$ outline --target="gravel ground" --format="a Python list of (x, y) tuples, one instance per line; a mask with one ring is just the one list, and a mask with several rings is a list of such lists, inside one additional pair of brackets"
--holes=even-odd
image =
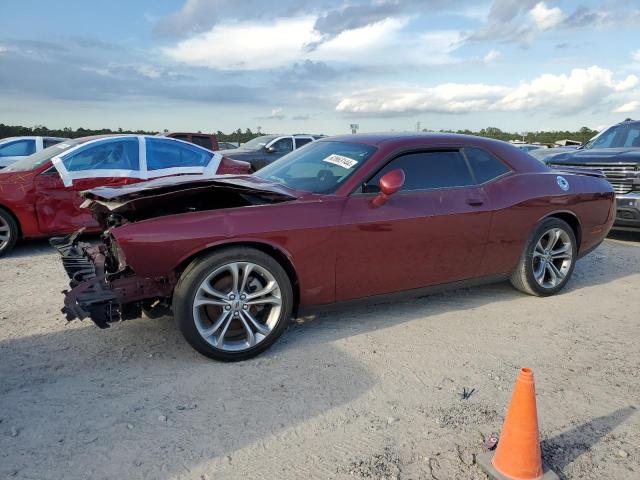
[[(102, 332), (87, 321), (67, 324), (59, 311), (66, 277), (56, 256), (43, 242), (24, 243), (0, 264), (0, 479), (296, 479), (303, 478), (360, 479), (486, 479), (474, 461), (484, 437), (499, 430), (519, 367), (528, 366), (535, 371), (544, 458), (563, 479), (640, 478), (640, 281), (640, 235), (617, 235), (577, 264), (572, 281), (561, 295), (544, 299), (526, 296), (503, 284), (458, 291), (404, 302), (335, 312), (296, 321), (275, 347), (255, 360), (234, 364), (214, 363), (195, 353), (182, 339), (171, 318), (130, 320)], [(461, 399), (464, 388), (475, 389), (468, 400)]]

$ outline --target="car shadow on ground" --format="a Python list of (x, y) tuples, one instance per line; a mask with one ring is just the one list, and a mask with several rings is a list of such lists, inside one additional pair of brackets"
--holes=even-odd
[(595, 418), (541, 442), (541, 448), (545, 461), (562, 479), (567, 478), (562, 473), (566, 466), (574, 462), (578, 457), (591, 450), (595, 444), (601, 441), (617, 427), (622, 424), (631, 416), (637, 412), (637, 407), (633, 406), (626, 407), (616, 410), (607, 415)]
[(18, 242), (13, 249), (5, 254), (0, 261), (1, 262), (5, 259), (31, 257), (50, 254), (56, 252), (49, 244), (48, 239), (39, 239), (37, 240), (30, 240)]
[(609, 232), (608, 239), (640, 244), (640, 231), (633, 231), (613, 230)]
[[(12, 250), (6, 253), (3, 257), (7, 259), (12, 258), (22, 258), (46, 255), (55, 253), (56, 251), (49, 243), (49, 238), (44, 239), (38, 239), (22, 240), (17, 243)], [(97, 241), (99, 237), (97, 234), (86, 234), (81, 237), (81, 240), (89, 243)]]

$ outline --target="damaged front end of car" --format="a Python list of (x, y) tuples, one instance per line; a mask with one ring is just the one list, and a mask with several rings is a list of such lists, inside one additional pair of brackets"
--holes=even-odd
[(68, 321), (89, 318), (100, 328), (108, 328), (111, 323), (140, 317), (143, 309), (162, 304), (166, 306), (162, 299), (170, 298), (176, 281), (176, 277), (142, 278), (132, 275), (125, 263), (118, 246), (107, 233), (103, 235), (102, 242), (96, 245), (79, 241), (81, 230), (69, 236), (52, 238), (50, 242), (61, 254), (63, 265), (70, 280), (70, 290), (64, 290), (64, 306), (62, 310)]
[(137, 275), (127, 263), (124, 252), (114, 236), (119, 227), (164, 216), (181, 215), (210, 210), (244, 207), (288, 201), (297, 198), (289, 189), (248, 176), (203, 178), (199, 176), (177, 176), (158, 179), (124, 187), (113, 188), (103, 187), (81, 193), (86, 200), (82, 207), (90, 208), (94, 217), (105, 229), (99, 243), (79, 242), (83, 229), (69, 236), (52, 238), (50, 242), (60, 253), (64, 267), (70, 279), (70, 289), (63, 292), (65, 296), (63, 312), (69, 320), (90, 318), (99, 328), (108, 328), (111, 323), (137, 318), (144, 313), (151, 318), (170, 312), (173, 291), (178, 279), (178, 272), (169, 271), (164, 276), (148, 277)]

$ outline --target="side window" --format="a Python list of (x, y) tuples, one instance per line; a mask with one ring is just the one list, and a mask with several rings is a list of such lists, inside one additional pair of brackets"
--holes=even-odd
[(213, 155), (209, 152), (194, 146), (173, 141), (168, 139), (152, 138), (146, 138), (146, 148), (147, 170), (156, 170), (177, 167), (202, 167), (207, 166)]
[(212, 143), (211, 138), (206, 136), (192, 135), (192, 142), (197, 145), (201, 146), (210, 150), (212, 147)]
[(397, 169), (402, 169), (405, 174), (405, 182), (401, 191), (424, 190), (468, 186), (474, 183), (465, 159), (459, 151), (430, 151), (408, 154), (397, 157), (379, 171), (364, 187), (363, 192), (379, 192), (378, 181), (387, 172)]
[(509, 171), (509, 168), (494, 156), (483, 149), (471, 147), (472, 148), (465, 148), (464, 151), (475, 175), (477, 183), (481, 184), (500, 176)]
[(287, 153), (293, 151), (293, 139), (290, 137), (280, 139), (271, 145), (275, 152), (280, 153)]
[(640, 147), (640, 128), (629, 128), (626, 140), (624, 144), (625, 147)]
[(177, 134), (175, 135), (171, 135), (170, 139), (171, 138), (174, 138), (180, 140), (187, 141), (188, 143), (189, 139), (189, 136), (184, 134)]
[(35, 141), (31, 139), (32, 140), (19, 140), (10, 142), (0, 146), (0, 157), (27, 156), (35, 153), (36, 148), (35, 145)]
[(63, 158), (63, 163), (66, 169), (71, 172), (75, 171), (94, 170), (139, 170), (139, 144), (137, 138), (127, 138), (123, 139), (105, 140), (95, 144), (91, 144)]
[(295, 138), (296, 148), (299, 148), (304, 145), (311, 142), (313, 140), (310, 138)]
[(51, 146), (55, 145), (61, 142), (63, 140), (59, 139), (54, 139), (44, 138), (43, 141), (43, 148), (47, 148)]

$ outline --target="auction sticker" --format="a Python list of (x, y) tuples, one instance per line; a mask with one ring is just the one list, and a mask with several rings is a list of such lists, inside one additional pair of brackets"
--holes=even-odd
[(357, 165), (358, 161), (345, 156), (340, 155), (336, 154), (333, 154), (322, 160), (325, 162), (331, 163), (337, 165), (346, 169), (350, 169), (354, 166)]

